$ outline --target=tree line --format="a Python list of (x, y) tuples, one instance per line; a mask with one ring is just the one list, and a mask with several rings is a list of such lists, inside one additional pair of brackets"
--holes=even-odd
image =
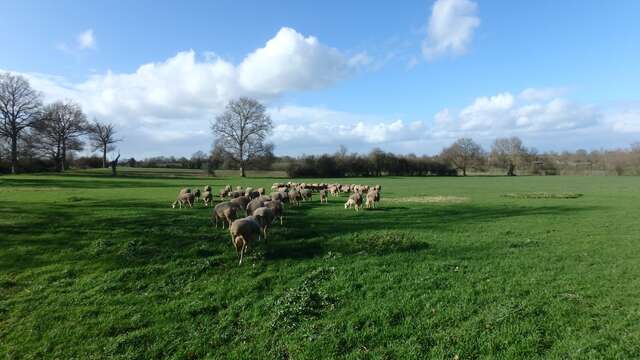
[(0, 172), (9, 172), (14, 174), (20, 171), (64, 171), (68, 169), (75, 153), (84, 150), (88, 144), (90, 149), (101, 153), (101, 167), (107, 167), (112, 164), (115, 172), (118, 157), (111, 162), (107, 161), (107, 155), (121, 139), (117, 138), (114, 125), (96, 120), (89, 121), (78, 103), (68, 100), (44, 104), (41, 94), (32, 88), (27, 80), (21, 76), (3, 72), (0, 76)]

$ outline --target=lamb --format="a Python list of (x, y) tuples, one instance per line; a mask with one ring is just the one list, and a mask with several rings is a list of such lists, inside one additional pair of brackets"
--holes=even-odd
[(265, 189), (262, 187), (257, 188), (256, 190), (260, 195), (264, 195), (265, 193)]
[(345, 209), (349, 208), (354, 207), (356, 211), (360, 211), (359, 210), (362, 206), (362, 196), (358, 193), (356, 192), (349, 197), (348, 201), (344, 204)]
[(327, 198), (327, 190), (323, 190), (325, 189), (319, 191), (320, 201), (322, 203), (327, 203), (328, 199)]
[(231, 235), (232, 243), (234, 246), (239, 257), (239, 265), (241, 265), (243, 260), (243, 256), (247, 249), (250, 243), (254, 242), (260, 238), (260, 233), (261, 229), (257, 220), (254, 217), (250, 216), (242, 219), (234, 220), (229, 229)]
[(247, 187), (244, 191), (244, 195), (247, 196), (251, 196), (249, 195), (253, 192), (253, 188), (251, 187)]
[(192, 192), (190, 188), (182, 188), (179, 193), (180, 194), (190, 193)]
[(211, 205), (213, 201), (213, 194), (209, 191), (205, 191), (202, 195), (202, 199), (204, 203), (205, 207), (209, 207), (210, 203)]
[(262, 195), (257, 190), (253, 190), (250, 194), (246, 195), (248, 196), (252, 199), (254, 199)]
[(250, 201), (245, 208), (248, 216), (253, 215), (253, 211), (259, 208), (264, 206), (264, 199), (263, 199), (259, 197)]
[(301, 195), (303, 200), (305, 201), (313, 199), (312, 198), (312, 192), (311, 190), (307, 188), (303, 188), (300, 192)]
[(379, 202), (380, 196), (378, 191), (373, 190), (367, 193), (366, 205), (367, 208), (374, 208), (376, 207), (376, 203)]
[(252, 215), (258, 222), (260, 226), (266, 243), (267, 239), (267, 231), (275, 219), (275, 215), (271, 208), (265, 207), (260, 207), (253, 211)]
[(196, 202), (200, 200), (201, 194), (201, 193), (200, 189), (196, 189), (194, 193), (195, 200)]
[(209, 185), (205, 185), (203, 189), (205, 193), (206, 192), (210, 192), (212, 191), (212, 187)]
[(279, 218), (280, 220), (280, 224), (283, 225), (283, 218), (284, 208), (282, 202), (278, 200), (272, 200), (270, 201), (264, 202), (264, 207), (266, 207), (270, 208), (273, 212), (275, 218)]
[(172, 203), (172, 208), (175, 208), (178, 204), (180, 209), (181, 207), (182, 209), (182, 205), (185, 204), (191, 208), (194, 206), (192, 206), (194, 202), (195, 197), (193, 193), (189, 192), (182, 193), (182, 191), (178, 196), (175, 202)]
[(212, 222), (214, 222), (217, 229), (218, 225), (218, 221), (222, 221), (222, 228), (224, 229), (225, 221), (230, 227), (232, 223), (237, 217), (237, 213), (238, 209), (236, 205), (232, 204), (229, 202), (224, 202), (217, 204), (214, 208), (212, 215)]

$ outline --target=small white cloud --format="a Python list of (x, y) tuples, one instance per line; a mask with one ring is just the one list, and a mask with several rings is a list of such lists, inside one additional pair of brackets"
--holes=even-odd
[(456, 55), (463, 54), (472, 40), (474, 31), (480, 24), (480, 19), (477, 15), (477, 4), (469, 0), (437, 0), (433, 6), (427, 29), (427, 37), (423, 43), (422, 48), (423, 54), (428, 60), (432, 60), (437, 57), (448, 54)]
[(527, 88), (519, 93), (518, 98), (525, 101), (543, 101), (551, 99), (556, 97), (563, 96), (567, 93), (567, 88)]
[(81, 33), (76, 36), (76, 43), (78, 48), (82, 50), (87, 49), (94, 49), (96, 46), (96, 40), (92, 29), (87, 29)]

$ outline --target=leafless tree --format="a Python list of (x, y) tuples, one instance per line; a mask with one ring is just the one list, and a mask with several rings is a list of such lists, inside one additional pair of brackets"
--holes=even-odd
[(273, 127), (272, 122), (263, 105), (254, 99), (244, 97), (239, 99), (230, 101), (226, 108), (224, 113), (216, 117), (215, 121), (212, 125), (212, 130), (216, 139), (216, 145), (222, 147), (235, 162), (239, 164), (241, 177), (245, 177), (245, 167), (248, 161), (256, 157), (263, 155), (267, 148), (265, 142), (266, 137), (271, 133)]
[(470, 138), (460, 138), (451, 145), (443, 150), (441, 154), (442, 158), (458, 170), (462, 171), (464, 177), (466, 176), (468, 168), (477, 168), (481, 166), (484, 160), (484, 151), (480, 145), (476, 143)]
[(24, 77), (8, 73), (0, 74), (0, 136), (9, 140), (10, 144), (10, 152), (11, 172), (15, 174), (17, 165), (18, 155), (18, 141), (22, 132), (27, 128), (31, 127), (38, 117), (39, 112), (41, 105), (41, 95), (31, 87), (29, 83)]
[(112, 145), (123, 140), (116, 137), (116, 133), (115, 126), (110, 123), (101, 122), (95, 119), (88, 129), (88, 135), (93, 151), (102, 151), (102, 164), (103, 168), (106, 168), (110, 165), (107, 161), (107, 153), (114, 150), (114, 146)]
[(518, 165), (519, 165), (527, 158), (527, 150), (523, 145), (521, 139), (517, 137), (512, 137), (510, 138), (499, 138), (494, 141), (490, 156), (491, 161), (496, 165), (506, 170), (508, 176), (516, 176), (515, 171)]
[(85, 134), (89, 125), (83, 112), (78, 104), (71, 102), (63, 102), (59, 101), (48, 105), (44, 107), (41, 117), (34, 124), (34, 135), (38, 140), (36, 144), (39, 149), (44, 153), (50, 155), (56, 162), (59, 171), (64, 171), (67, 167), (66, 161), (68, 152), (74, 150), (81, 150), (83, 146), (80, 136)]

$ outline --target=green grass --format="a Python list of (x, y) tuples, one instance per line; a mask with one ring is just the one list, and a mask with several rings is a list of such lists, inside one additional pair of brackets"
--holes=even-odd
[[(245, 264), (239, 267), (227, 232), (210, 227), (209, 209), (170, 209), (180, 187), (224, 184), (266, 186), (283, 179), (206, 177), (196, 172), (127, 170), (118, 178), (105, 177), (103, 172), (77, 172), (66, 175), (0, 176), (0, 358), (138, 358), (238, 358), (340, 358), (413, 359), (436, 358), (639, 358), (640, 354), (640, 178), (630, 177), (506, 177), (341, 179), (345, 183), (382, 184), (381, 208), (357, 213), (343, 209), (344, 198), (332, 198), (323, 206), (317, 198), (296, 209), (287, 208), (285, 227), (277, 225), (270, 234), (270, 243), (253, 249)], [(583, 194), (579, 199), (509, 197), (502, 195), (530, 193)]]

